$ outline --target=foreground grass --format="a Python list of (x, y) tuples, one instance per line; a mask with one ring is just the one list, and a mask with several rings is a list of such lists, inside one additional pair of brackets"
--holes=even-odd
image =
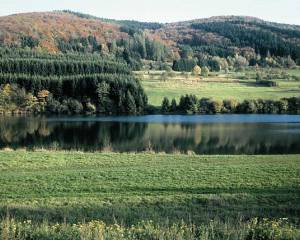
[(212, 240), (229, 239), (236, 240), (241, 239), (248, 240), (253, 239), (262, 240), (294, 240), (300, 238), (300, 229), (290, 224), (284, 219), (280, 219), (276, 221), (267, 219), (260, 220), (254, 219), (245, 223), (240, 222), (234, 225), (212, 221), (208, 224), (195, 225), (191, 224), (188, 225), (183, 223), (168, 225), (159, 225), (152, 222), (153, 221), (142, 222), (134, 226), (126, 227), (118, 224), (108, 225), (100, 221), (94, 221), (86, 223), (74, 224), (49, 224), (45, 222), (41, 224), (33, 224), (31, 221), (19, 222), (9, 219), (0, 222), (0, 236), (2, 240), (42, 240), (47, 239), (66, 240), (70, 239), (75, 240), (96, 240), (100, 239), (115, 240), (131, 240), (135, 239), (146, 240), (197, 240)]
[(158, 222), (178, 222), (183, 221), (193, 223), (208, 222), (212, 219), (226, 220), (249, 219), (254, 217), (287, 218), (296, 223), (299, 221), (300, 209), (300, 155), (264, 156), (199, 156), (156, 154), (141, 153), (137, 154), (58, 152), (30, 152), (16, 151), (12, 152), (0, 151), (0, 213), (4, 219), (7, 215), (22, 220), (29, 219), (36, 222), (41, 222), (45, 219), (50, 222), (66, 222), (75, 223), (83, 220), (87, 221), (99, 219), (109, 223), (117, 222), (127, 225), (135, 224), (143, 220), (154, 220)]
[[(286, 97), (290, 97), (299, 96), (300, 92), (300, 81), (282, 80), (276, 80), (279, 86), (273, 87), (256, 86), (255, 79), (250, 79), (244, 80), (240, 78), (247, 73), (220, 74), (217, 76), (212, 76), (200, 79), (192, 76), (187, 77), (177, 73), (173, 76), (168, 76), (164, 79), (162, 79), (162, 73), (158, 72), (154, 72), (150, 74), (138, 75), (142, 80), (142, 84), (149, 98), (149, 103), (155, 106), (160, 106), (164, 97), (168, 97), (170, 99), (174, 98), (178, 101), (181, 95), (189, 94), (193, 94), (200, 98), (204, 97), (217, 99), (221, 100), (234, 98), (240, 101), (247, 99), (257, 99), (261, 98), (264, 99), (277, 100)], [(300, 70), (291, 70), (290, 73), (296, 76), (300, 76)]]

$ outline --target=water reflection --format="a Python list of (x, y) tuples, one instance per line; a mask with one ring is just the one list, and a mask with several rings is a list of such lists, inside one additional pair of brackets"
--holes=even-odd
[(269, 154), (300, 153), (300, 123), (292, 116), (284, 116), (284, 122), (277, 121), (271, 121), (262, 117), (262, 121), (256, 121), (250, 116), (251, 121), (245, 121), (246, 115), (241, 115), (242, 122), (238, 122), (238, 116), (234, 116), (235, 121), (230, 121), (230, 117), (222, 116), (222, 121), (211, 120), (197, 121), (187, 117), (182, 117), (182, 121), (178, 121), (178, 116), (174, 117), (176, 121), (172, 122), (170, 116), (166, 116), (167, 121), (157, 121), (157, 117), (153, 117), (153, 122), (149, 116), (143, 122), (140, 117), (121, 118), (100, 118), (90, 117), (74, 118), (70, 117), (58, 118), (34, 117), (0, 117), (0, 148), (8, 147), (13, 148), (41, 148), (92, 151), (96, 151), (105, 149), (119, 152), (152, 150), (157, 152), (192, 151), (198, 154)]

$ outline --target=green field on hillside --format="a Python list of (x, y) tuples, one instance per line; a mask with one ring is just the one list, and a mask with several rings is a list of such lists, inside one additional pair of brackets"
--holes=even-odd
[(40, 222), (44, 220), (76, 222), (86, 220), (100, 219), (108, 223), (118, 222), (127, 225), (134, 224), (143, 220), (152, 220), (156, 222), (178, 222), (182, 221), (196, 223), (206, 222), (212, 219), (220, 219), (224, 220), (247, 219), (254, 217), (268, 217), (281, 218), (286, 217), (295, 222), (299, 222), (300, 206), (300, 155), (262, 156), (208, 156), (153, 154), (142, 153), (136, 154), (60, 152), (32, 152), (18, 151), (14, 152), (0, 151), (0, 190), (1, 214), (3, 218), (8, 213), (18, 219), (29, 219)]
[[(200, 98), (204, 97), (221, 100), (228, 99), (236, 99), (240, 101), (247, 99), (262, 99), (277, 100), (286, 97), (300, 96), (300, 80), (275, 80), (279, 86), (274, 87), (260, 86), (255, 85), (254, 72), (249, 71), (250, 79), (243, 79), (248, 72), (226, 74), (222, 73), (219, 74), (213, 73), (208, 77), (195, 77), (187, 74), (175, 73), (164, 74), (164, 72), (155, 71), (153, 72), (136, 72), (137, 76), (142, 80), (141, 82), (148, 96), (149, 103), (155, 106), (160, 106), (163, 98), (166, 97), (170, 99), (174, 98), (178, 101), (181, 95), (189, 94), (193, 94)], [(300, 70), (290, 70), (286, 71), (291, 75), (299, 77), (300, 75)]]

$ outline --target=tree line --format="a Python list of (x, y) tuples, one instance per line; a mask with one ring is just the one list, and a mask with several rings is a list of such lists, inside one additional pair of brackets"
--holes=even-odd
[(222, 57), (222, 54), (214, 53), (209, 54), (200, 52), (202, 47), (193, 48), (188, 45), (180, 45), (180, 58), (173, 61), (173, 70), (178, 71), (191, 72), (193, 68), (197, 65), (203, 67), (208, 67), (210, 71), (214, 71), (217, 72), (221, 70), (241, 70), (250, 66), (269, 68), (297, 68), (297, 63), (293, 60), (291, 56), (283, 56), (285, 57), (271, 55), (269, 51), (265, 57), (249, 49), (243, 51), (239, 53), (234, 53), (234, 50), (230, 55)]
[(203, 98), (199, 99), (194, 95), (186, 95), (181, 97), (179, 103), (177, 103), (175, 98), (170, 101), (166, 96), (163, 100), (161, 106), (161, 112), (165, 114), (181, 113), (186, 114), (207, 114), (230, 113), (253, 114), (255, 113), (260, 114), (281, 114), (285, 113), (292, 114), (300, 114), (300, 97), (285, 98), (278, 100), (266, 100), (262, 99), (252, 100), (245, 100), (241, 102), (234, 99), (222, 100), (214, 100), (210, 98)]
[(105, 60), (99, 59), (96, 61), (62, 60), (43, 59), (27, 58), (2, 58), (0, 61), (0, 74), (10, 73), (19, 74), (38, 75), (42, 76), (63, 75), (90, 74), (96, 73), (125, 74), (129, 74), (130, 70), (126, 63)]

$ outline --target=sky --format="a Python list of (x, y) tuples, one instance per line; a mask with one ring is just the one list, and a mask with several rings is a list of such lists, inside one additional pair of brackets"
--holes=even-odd
[(283, 23), (295, 24), (300, 25), (300, 0), (0, 0), (0, 16), (17, 13), (59, 10), (67, 9), (84, 13), (86, 13), (105, 18), (136, 20), (152, 22), (171, 22), (209, 17), (223, 15), (241, 15), (257, 17), (265, 20)]

